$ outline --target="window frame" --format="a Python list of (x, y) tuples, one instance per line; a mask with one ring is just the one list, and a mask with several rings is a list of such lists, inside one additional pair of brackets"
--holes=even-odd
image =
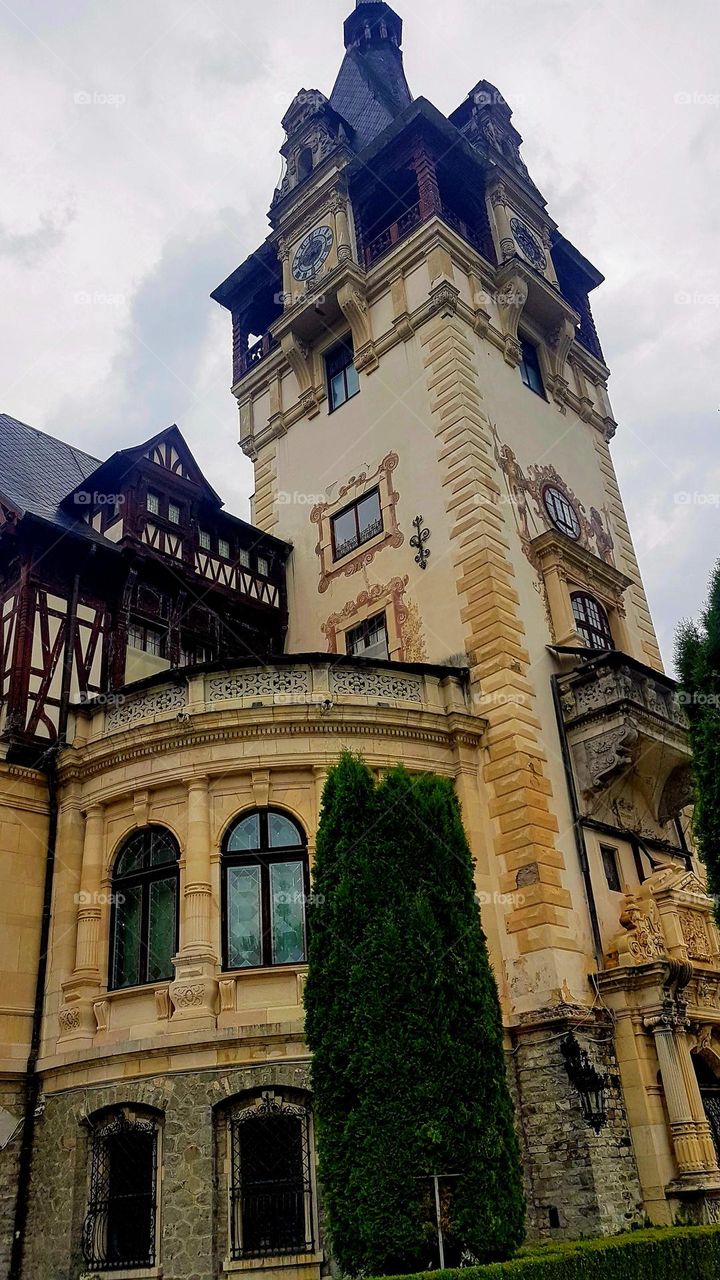
[[(160, 1202), (162, 1145), (162, 1114), (141, 1104), (121, 1104), (102, 1109), (91, 1123), (89, 1154), (87, 1205), (82, 1227), (81, 1251), (86, 1267), (91, 1273), (145, 1271), (158, 1267), (161, 1235), (161, 1206)], [(112, 1219), (112, 1204), (122, 1200), (120, 1196), (111, 1197), (109, 1189), (110, 1177), (110, 1162), (107, 1155), (107, 1139), (133, 1132), (152, 1135), (150, 1182), (148, 1201), (150, 1248), (144, 1257), (108, 1257)], [(95, 1238), (98, 1226), (106, 1237), (104, 1249), (97, 1246), (101, 1243)], [(103, 1193), (103, 1185), (106, 1181), (108, 1189)]]
[[(586, 590), (571, 591), (570, 600), (571, 608), (576, 632), (583, 640), (587, 648), (604, 652), (614, 651), (616, 647), (607, 610), (602, 602), (595, 596)], [(575, 609), (575, 601), (582, 601), (584, 606), (589, 601), (598, 611), (599, 617), (605, 625), (605, 629), (600, 629), (585, 618), (578, 618)], [(588, 635), (584, 634), (582, 627), (587, 631)]]
[[(168, 521), (177, 527), (182, 524), (182, 508), (180, 504), (174, 500), (170, 499), (169, 498), (167, 508), (167, 517)], [(173, 513), (172, 512), (177, 512), (177, 519)]]
[[(355, 354), (352, 334), (348, 334), (326, 350), (323, 355), (328, 401), (328, 413), (332, 414), (357, 395), (360, 391), (359, 373), (355, 365)], [(344, 394), (343, 398), (336, 401), (333, 392), (332, 382), (341, 372), (343, 376), (343, 382)], [(336, 359), (341, 351), (349, 355), (348, 361), (331, 373), (331, 362), (334, 356)], [(348, 386), (347, 369), (352, 366), (355, 371), (357, 382), (355, 390), (350, 391)]]
[(198, 546), (200, 550), (210, 552), (212, 551), (212, 536), (210, 532), (203, 528), (198, 528)]
[[(519, 368), (523, 385), (541, 398), (547, 401), (538, 345), (530, 338), (522, 334), (518, 337), (521, 353)], [(537, 375), (538, 386), (534, 385), (529, 373), (529, 369)], [(528, 353), (532, 353), (529, 360)]]
[[(614, 893), (623, 893), (620, 857), (618, 847), (600, 842), (599, 847), (600, 859), (604, 874), (608, 891)], [(617, 887), (611, 883), (611, 876), (608, 864), (611, 861), (612, 879), (617, 882)]]
[[(218, 555), (220, 559), (230, 560), (232, 557), (232, 544), (228, 538), (218, 537)], [(227, 547), (227, 550), (222, 549)]]
[[(363, 546), (385, 533), (381, 495), (379, 485), (359, 495), (344, 507), (330, 516), (330, 528), (333, 564), (353, 554)], [(379, 514), (379, 528), (363, 537), (361, 534), (359, 516), (359, 506), (374, 495), (377, 499)], [(338, 551), (338, 544), (336, 538), (336, 522), (351, 512), (354, 512), (357, 542), (346, 550)], [(339, 543), (340, 547), (347, 546), (347, 543)]]
[(150, 515), (157, 516), (161, 516), (161, 495), (149, 488), (146, 493), (146, 503), (145, 501), (146, 512)]
[[(154, 823), (137, 829), (123, 838), (113, 858), (113, 869), (111, 877), (111, 908), (108, 959), (108, 991), (125, 991), (172, 981), (174, 977), (174, 972), (163, 978), (148, 978), (151, 886), (155, 882), (174, 878), (175, 910), (173, 955), (177, 953), (179, 942), (180, 914), (180, 879), (179, 872), (180, 848), (177, 839), (169, 829), (161, 824)], [(140, 981), (121, 985), (116, 982), (118, 951), (117, 939), (118, 913), (125, 903), (118, 898), (124, 889), (133, 888), (138, 884), (141, 888), (138, 974)], [(154, 833), (161, 833), (172, 842), (176, 853), (175, 860), (155, 865), (151, 864), (136, 871), (118, 875), (115, 869), (133, 840), (143, 833), (150, 836)]]
[[(575, 506), (567, 495), (557, 484), (549, 483), (542, 488), (542, 500), (544, 509), (554, 529), (574, 542), (579, 542), (582, 532), (582, 527), (579, 514)], [(559, 499), (559, 506), (566, 506), (573, 518), (571, 522), (564, 523), (555, 509)], [(551, 498), (553, 503), (552, 508), (550, 504)]]
[[(291, 814), (276, 806), (265, 806), (244, 811), (233, 818), (223, 837), (221, 871), (221, 963), (223, 972), (235, 973), (256, 972), (266, 969), (276, 970), (304, 965), (308, 962), (309, 936), (307, 907), (310, 894), (310, 878), (307, 834), (299, 821)], [(269, 869), (272, 864), (302, 862), (304, 942), (304, 959), (277, 963), (272, 957), (272, 901)], [(260, 866), (260, 933), (261, 961), (260, 965), (229, 966), (230, 945), (229, 928), (229, 869), (238, 866)], [(260, 836), (258, 849), (233, 851), (228, 848), (234, 832), (241, 822), (258, 815)], [(269, 817), (276, 814), (291, 823), (300, 836), (300, 843), (289, 846), (269, 846)]]
[(390, 640), (387, 619), (387, 611), (383, 610), (378, 613), (371, 615), (367, 618), (361, 620), (345, 631), (345, 643), (347, 656), (355, 658), (364, 658), (364, 654), (350, 652), (350, 637), (354, 632), (369, 631), (370, 624), (382, 617), (385, 635), (387, 658), (377, 658), (373, 656), (365, 660), (372, 661), (390, 661)]

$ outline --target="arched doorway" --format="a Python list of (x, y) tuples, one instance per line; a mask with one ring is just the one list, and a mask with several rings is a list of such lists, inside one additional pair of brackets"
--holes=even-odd
[(696, 1075), (705, 1111), (710, 1127), (719, 1163), (720, 1163), (720, 1078), (703, 1058), (694, 1053), (693, 1060)]

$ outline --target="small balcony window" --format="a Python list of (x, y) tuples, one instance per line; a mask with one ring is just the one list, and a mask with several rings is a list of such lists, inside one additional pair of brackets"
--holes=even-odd
[(572, 594), (571, 601), (577, 632), (589, 648), (603, 650), (613, 650), (615, 647), (607, 614), (601, 603), (593, 597), (584, 593), (577, 592)]
[(169, 502), (168, 507), (168, 519), (171, 523), (180, 524), (181, 520), (181, 509), (175, 502)]
[(358, 393), (360, 389), (358, 373), (355, 367), (352, 338), (349, 336), (327, 353), (325, 357), (330, 412), (332, 412)]
[(160, 502), (159, 495), (152, 491), (148, 491), (146, 501), (146, 508), (148, 513), (154, 515), (158, 515), (160, 510)]
[(198, 535), (199, 544), (200, 548), (207, 551), (211, 551), (211, 537), (208, 531), (200, 529)]
[(385, 612), (366, 620), (348, 631), (346, 637), (346, 648), (348, 655), (362, 658), (387, 660), (389, 657), (388, 639)]
[(524, 385), (541, 397), (546, 399), (537, 348), (528, 338), (520, 337), (521, 350), (520, 371)]
[(158, 657), (165, 657), (165, 635), (156, 628), (140, 623), (131, 623), (128, 629), (128, 647), (141, 650)]
[(228, 540), (220, 538), (218, 542), (218, 552), (221, 558), (230, 559), (230, 544)]
[(354, 551), (360, 546), (383, 532), (383, 524), (379, 490), (375, 489), (358, 500), (332, 518), (333, 559), (338, 560)]

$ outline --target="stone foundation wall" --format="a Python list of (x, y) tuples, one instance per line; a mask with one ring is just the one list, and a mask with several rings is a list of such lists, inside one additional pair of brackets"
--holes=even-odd
[(550, 1022), (542, 1027), (516, 1031), (513, 1057), (516, 1101), (528, 1200), (528, 1236), (532, 1240), (571, 1239), (617, 1233), (644, 1223), (640, 1185), (622, 1092), (610, 1025), (575, 1028), (577, 1038), (598, 1070), (609, 1077), (606, 1093), (607, 1123), (598, 1135), (582, 1118), (579, 1095), (570, 1083), (559, 1045), (570, 1026)]
[[(16, 1191), (22, 1134), (19, 1128), (8, 1144), (0, 1152), (0, 1276), (6, 1276), (8, 1272), (14, 1223)], [(19, 1121), (23, 1113), (23, 1087), (21, 1082), (9, 1080), (0, 1080), (0, 1106)]]

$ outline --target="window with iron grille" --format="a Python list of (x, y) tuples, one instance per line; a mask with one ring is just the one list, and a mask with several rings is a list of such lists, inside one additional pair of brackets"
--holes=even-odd
[(272, 809), (261, 809), (242, 817), (232, 825), (224, 841), (223, 860), (223, 961), (225, 970), (304, 963), (306, 959), (306, 907), (309, 885), (306, 836), (297, 823), (284, 814)]
[(230, 1250), (232, 1259), (275, 1257), (313, 1252), (314, 1243), (314, 1214), (312, 1193), (310, 1112), (308, 1105), (267, 1091), (260, 1099), (232, 1109), (229, 1122), (231, 1154), (230, 1199)]
[(546, 399), (537, 347), (529, 339), (522, 337), (519, 340), (521, 349), (520, 372), (524, 385), (540, 396)]
[(383, 532), (383, 524), (379, 490), (375, 488), (331, 518), (331, 525), (333, 552), (333, 559), (338, 560), (354, 551), (359, 547)]
[(352, 656), (387, 660), (389, 656), (387, 630), (385, 614), (382, 613), (364, 621), (346, 633), (346, 652)]
[(543, 491), (543, 502), (548, 515), (554, 527), (575, 541), (579, 538), (581, 530), (579, 517), (573, 505), (564, 493), (555, 486), (547, 486)]
[(344, 340), (330, 350), (325, 356), (325, 361), (328, 389), (329, 409), (331, 413), (360, 391), (359, 378), (354, 362), (354, 354), (352, 338), (349, 334)]
[(93, 1127), (92, 1139), (89, 1202), (82, 1233), (82, 1253), (90, 1271), (109, 1271), (153, 1267), (157, 1262), (157, 1182), (159, 1118), (139, 1109), (124, 1107), (102, 1115)]
[(577, 630), (587, 646), (594, 649), (611, 650), (615, 648), (607, 614), (600, 602), (590, 595), (580, 592), (571, 594), (571, 602)]
[(116, 859), (112, 880), (112, 912), (109, 987), (115, 989), (162, 981), (173, 977), (173, 958), (177, 949), (178, 919), (178, 846), (170, 832), (159, 826), (149, 826), (134, 832), (123, 844)]

